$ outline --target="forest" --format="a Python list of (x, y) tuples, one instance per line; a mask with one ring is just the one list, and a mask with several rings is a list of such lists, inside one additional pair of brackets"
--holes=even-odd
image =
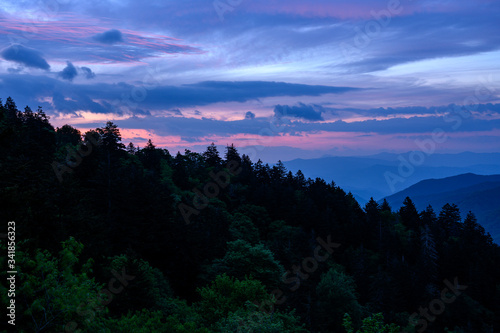
[[(470, 211), (462, 221), (459, 208), (453, 203), (418, 211), (410, 198), (406, 198), (401, 209), (393, 211), (387, 202), (379, 203), (372, 199), (362, 208), (356, 200), (333, 182), (308, 178), (300, 171), (293, 175), (281, 161), (274, 165), (252, 160), (231, 144), (221, 153), (213, 143), (202, 154), (187, 150), (173, 155), (166, 149), (158, 148), (150, 139), (143, 148), (124, 143), (116, 124), (108, 122), (102, 127), (83, 133), (68, 124), (55, 129), (41, 108), (19, 110), (12, 98), (0, 102), (0, 221), (6, 234), (8, 221), (15, 221), (16, 265), (16, 332), (256, 332), (319, 332), (358, 333), (381, 332), (500, 332), (500, 249)], [(3, 282), (7, 278), (7, 244), (3, 238), (0, 246)], [(2, 282), (0, 290), (3, 305), (8, 304), (8, 285)], [(11, 329), (3, 312), (2, 331)]]

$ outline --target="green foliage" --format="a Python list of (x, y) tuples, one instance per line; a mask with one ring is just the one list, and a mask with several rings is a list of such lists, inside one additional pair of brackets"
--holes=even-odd
[(304, 333), (308, 332), (300, 322), (299, 318), (292, 313), (283, 313), (279, 312), (269, 313), (258, 310), (254, 304), (246, 304), (247, 308), (244, 310), (239, 310), (228, 315), (228, 317), (221, 319), (215, 326), (213, 331), (223, 333), (230, 332), (239, 333), (243, 332), (276, 333)]
[(231, 313), (243, 308), (247, 302), (255, 302), (259, 304), (263, 302), (272, 302), (272, 300), (261, 282), (250, 278), (246, 278), (242, 280), (236, 279), (225, 274), (217, 276), (210, 286), (205, 287), (198, 290), (201, 297), (201, 301), (197, 305), (199, 312), (203, 317), (206, 323), (213, 325), (221, 319), (226, 317)]
[(294, 313), (272, 312), (274, 300), (270, 294), (266, 292), (265, 288), (260, 281), (247, 278), (241, 281), (223, 274), (215, 279), (210, 286), (199, 289), (201, 300), (196, 306), (197, 310), (202, 316), (207, 326), (214, 332), (259, 332), (270, 333), (277, 332), (302, 333), (307, 332)]
[[(384, 324), (384, 318), (382, 313), (377, 313), (363, 319), (361, 327), (356, 333), (399, 333), (400, 327), (394, 324)], [(344, 314), (343, 324), (344, 328), (347, 333), (354, 333), (355, 331), (353, 327), (351, 316), (347, 313)]]
[(129, 256), (122, 255), (109, 258), (110, 262), (105, 271), (111, 272), (124, 273), (134, 278), (128, 283), (131, 284), (122, 290), (111, 305), (116, 312), (139, 311), (140, 309), (161, 310), (165, 310), (168, 306), (169, 300), (174, 296), (169, 283), (161, 271), (156, 268), (151, 267), (149, 263), (142, 259), (133, 258), (132, 260)]
[(233, 239), (237, 240), (241, 239), (246, 241), (251, 244), (255, 244), (259, 242), (259, 231), (252, 222), (250, 218), (240, 213), (236, 213), (233, 217), (229, 230)]
[(356, 290), (356, 286), (353, 278), (343, 272), (341, 268), (337, 267), (331, 267), (327, 273), (323, 274), (319, 283), (316, 288), (316, 292), (318, 296), (318, 305), (317, 314), (321, 329), (340, 330), (342, 319), (345, 313), (350, 313), (355, 318), (355, 322), (359, 322), (363, 311), (362, 307), (358, 301), (358, 296)]
[[(72, 322), (77, 323), (80, 328), (90, 327), (93, 322), (100, 320), (107, 310), (101, 303), (102, 299), (98, 292), (103, 288), (90, 277), (92, 270), (92, 258), (80, 265), (79, 258), (84, 246), (72, 237), (62, 243), (62, 249), (57, 257), (44, 250), (36, 250), (32, 253), (25, 252), (19, 247), (16, 254), (16, 263), (18, 270), (16, 282), (17, 290), (17, 308), (16, 329), (34, 332), (53, 332), (64, 327)], [(7, 291), (2, 287), (2, 298), (6, 298)]]
[(129, 313), (117, 319), (109, 318), (104, 321), (100, 327), (93, 328), (104, 333), (148, 333), (152, 332), (165, 333), (211, 333), (208, 329), (199, 326), (193, 322), (187, 323), (182, 323), (177, 316), (173, 316), (165, 317), (161, 311), (151, 311), (145, 309), (133, 313)]
[(242, 279), (246, 276), (251, 276), (260, 281), (266, 286), (271, 288), (277, 286), (285, 270), (281, 265), (274, 257), (273, 253), (262, 244), (253, 245), (244, 240), (237, 240), (227, 243), (228, 249), (223, 258), (214, 260), (211, 270), (215, 274), (219, 274), (226, 273), (231, 276)]

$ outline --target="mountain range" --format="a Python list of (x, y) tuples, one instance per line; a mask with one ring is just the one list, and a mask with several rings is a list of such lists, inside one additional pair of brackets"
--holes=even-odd
[(491, 235), (496, 243), (500, 243), (500, 174), (487, 176), (469, 173), (440, 179), (430, 179), (422, 181), (402, 191), (385, 198), (394, 210), (398, 210), (407, 196), (410, 197), (419, 211), (424, 210), (428, 205), (432, 205), (437, 215), (445, 203), (456, 204), (460, 209), (462, 220), (470, 210), (475, 214), (479, 222)]
[(428, 155), (421, 152), (408, 152), (401, 154), (383, 153), (370, 156), (328, 156), (312, 159), (297, 159), (284, 162), (287, 169), (294, 172), (301, 170), (306, 177), (314, 178), (319, 177), (324, 179), (328, 182), (332, 181), (346, 191), (350, 191), (362, 206), (372, 197), (378, 200), (403, 190), (423, 180), (449, 177), (463, 174), (472, 173), (480, 175), (489, 175), (500, 174), (500, 153), (477, 153), (467, 152), (456, 154), (440, 154), (436, 153)]

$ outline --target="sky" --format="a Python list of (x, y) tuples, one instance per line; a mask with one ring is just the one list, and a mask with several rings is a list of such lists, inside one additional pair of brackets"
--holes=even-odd
[(393, 0), (385, 1), (363, 0), (193, 0), (189, 1), (81, 0), (0, 0), (0, 97), (4, 100), (10, 95), (20, 108), (41, 106), (54, 126), (69, 124), (83, 131), (103, 126), (111, 120), (120, 128), (124, 143), (132, 142), (142, 148), (148, 139), (174, 153), (188, 149), (201, 152), (212, 142), (221, 147), (232, 144), (255, 161), (260, 158), (271, 162), (328, 155), (368, 155), (383, 152), (398, 153), (422, 149), (432, 141), (435, 152), (500, 152), (500, 2), (492, 0)]

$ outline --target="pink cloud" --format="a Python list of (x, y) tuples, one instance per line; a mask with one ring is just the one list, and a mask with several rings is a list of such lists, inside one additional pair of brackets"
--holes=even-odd
[(57, 43), (63, 44), (64, 48), (73, 47), (80, 47), (77, 53), (86, 54), (100, 62), (123, 62), (138, 61), (142, 58), (156, 56), (163, 54), (174, 54), (183, 53), (187, 54), (198, 53), (204, 53), (199, 48), (182, 44), (179, 39), (165, 35), (146, 33), (139, 31), (124, 29), (119, 29), (124, 36), (126, 47), (119, 46), (114, 48), (106, 47), (91, 38), (97, 34), (105, 32), (112, 28), (113, 22), (101, 21), (94, 19), (84, 20), (68, 13), (53, 21), (40, 21), (35, 19), (31, 20), (8, 17), (0, 18), (0, 35), (5, 35), (10, 42), (22, 44), (38, 44), (42, 42), (50, 42), (51, 47), (47, 47), (45, 51), (49, 53), (53, 50), (61, 49), (57, 47)]

